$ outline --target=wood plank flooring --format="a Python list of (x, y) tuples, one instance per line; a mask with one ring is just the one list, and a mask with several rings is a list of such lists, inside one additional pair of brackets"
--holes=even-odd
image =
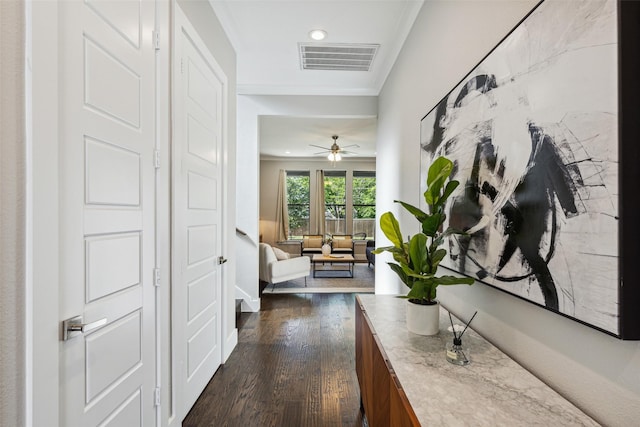
[(355, 369), (355, 294), (263, 294), (261, 311), (257, 313), (243, 313), (237, 346), (227, 361), (217, 372), (183, 422), (183, 427), (218, 426), (242, 427), (265, 426), (301, 427), (306, 426), (363, 426), (359, 390)]

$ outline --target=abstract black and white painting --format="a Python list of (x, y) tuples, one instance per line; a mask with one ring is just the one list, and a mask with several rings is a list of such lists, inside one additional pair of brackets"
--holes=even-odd
[(615, 0), (587, 1), (546, 0), (531, 13), (444, 98), (421, 120), (422, 192), (425, 185), (427, 167), (436, 156), (444, 155), (455, 162), (454, 178), (461, 184), (447, 206), (448, 225), (467, 231), (469, 235), (449, 240), (449, 254), (443, 265), (545, 307), (619, 336), (618, 159), (618, 55), (617, 5)]

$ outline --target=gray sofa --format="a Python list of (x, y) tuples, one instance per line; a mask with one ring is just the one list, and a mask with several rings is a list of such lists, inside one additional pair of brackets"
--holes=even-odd
[(368, 262), (368, 266), (374, 265), (375, 267), (375, 254), (372, 253), (373, 250), (375, 250), (375, 241), (371, 240), (367, 242), (366, 253), (366, 257)]

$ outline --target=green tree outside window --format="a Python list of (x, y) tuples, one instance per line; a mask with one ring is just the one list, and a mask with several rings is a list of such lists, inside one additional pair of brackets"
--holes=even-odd
[(302, 239), (302, 236), (309, 233), (310, 199), (310, 180), (308, 171), (296, 172), (298, 171), (287, 171), (287, 200), (289, 220), (289, 239)]

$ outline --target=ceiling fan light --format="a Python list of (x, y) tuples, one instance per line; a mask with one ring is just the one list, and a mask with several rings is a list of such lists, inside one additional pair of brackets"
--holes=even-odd
[(335, 161), (340, 161), (342, 157), (341, 157), (340, 153), (336, 153), (334, 157), (335, 159)]
[(335, 157), (334, 153), (329, 153), (328, 157), (327, 157), (329, 161), (335, 161)]

